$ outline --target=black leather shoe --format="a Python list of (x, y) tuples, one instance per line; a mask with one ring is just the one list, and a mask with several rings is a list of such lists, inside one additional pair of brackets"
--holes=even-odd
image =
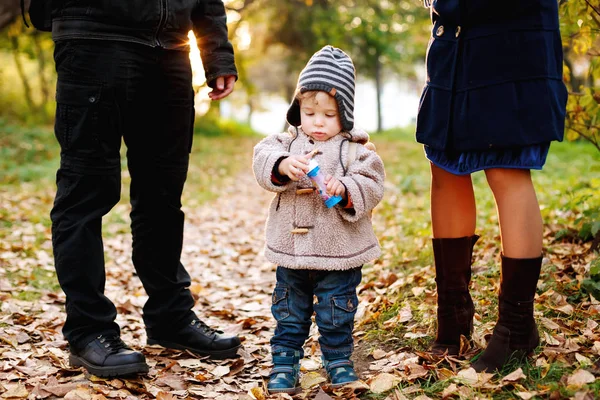
[(118, 336), (114, 335), (107, 336), (103, 335), (99, 336), (80, 349), (70, 346), (70, 353), (69, 360), (72, 367), (83, 367), (91, 374), (101, 377), (116, 377), (148, 372), (149, 368), (142, 353), (130, 349)]
[(199, 355), (217, 359), (234, 358), (241, 343), (239, 337), (235, 336), (225, 336), (222, 331), (216, 330), (209, 327), (203, 322), (197, 319), (195, 319), (178, 331), (172, 333), (161, 337), (152, 337), (150, 333), (147, 342), (150, 345), (158, 344), (166, 348), (191, 351)]

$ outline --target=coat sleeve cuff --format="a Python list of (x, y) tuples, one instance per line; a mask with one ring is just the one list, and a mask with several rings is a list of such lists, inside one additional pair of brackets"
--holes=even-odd
[[(364, 203), (361, 191), (356, 181), (350, 177), (344, 177), (339, 180), (345, 185), (348, 199), (348, 203), (344, 206), (339, 208), (341, 216), (346, 220), (350, 222), (355, 222), (361, 218), (364, 214)], [(351, 207), (347, 206), (351, 203)]]
[(279, 186), (284, 185), (290, 182), (291, 180), (288, 176), (280, 174), (279, 171), (279, 166), (283, 160), (288, 157), (280, 157), (275, 163), (272, 170), (271, 175), (271, 182), (274, 184)]

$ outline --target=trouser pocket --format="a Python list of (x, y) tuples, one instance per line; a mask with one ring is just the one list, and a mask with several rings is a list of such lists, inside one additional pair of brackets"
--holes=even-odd
[(332, 315), (332, 321), (334, 326), (339, 327), (346, 327), (349, 325), (353, 326), (355, 316), (358, 304), (358, 300), (356, 294), (350, 294), (346, 295), (335, 296), (331, 298)]
[(286, 319), (290, 314), (289, 308), (288, 301), (289, 296), (287, 288), (276, 287), (273, 292), (272, 297), (272, 313), (275, 319), (279, 321)]
[(99, 169), (91, 172), (99, 172), (107, 168), (120, 168), (120, 158), (119, 154), (121, 139), (117, 121), (118, 111), (102, 85), (90, 83), (85, 84), (59, 80), (56, 94), (57, 108), (55, 126), (55, 135), (61, 147), (61, 155), (64, 161)]

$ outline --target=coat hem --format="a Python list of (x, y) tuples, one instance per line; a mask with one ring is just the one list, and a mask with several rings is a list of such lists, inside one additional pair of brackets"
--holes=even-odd
[(265, 250), (265, 257), (271, 262), (280, 266), (291, 269), (324, 270), (324, 271), (349, 270), (360, 266), (368, 262), (375, 260), (380, 257), (381, 253), (380, 248), (378, 244), (373, 244), (358, 255), (353, 257), (347, 258), (343, 256), (335, 256), (295, 255), (283, 253), (272, 249), (267, 246)]

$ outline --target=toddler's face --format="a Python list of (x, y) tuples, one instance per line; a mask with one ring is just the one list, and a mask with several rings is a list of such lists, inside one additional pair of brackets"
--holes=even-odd
[(337, 135), (342, 129), (340, 121), (337, 103), (333, 97), (323, 91), (319, 91), (311, 95), (305, 95), (301, 101), (300, 110), (302, 130), (309, 136), (318, 141), (325, 141)]

